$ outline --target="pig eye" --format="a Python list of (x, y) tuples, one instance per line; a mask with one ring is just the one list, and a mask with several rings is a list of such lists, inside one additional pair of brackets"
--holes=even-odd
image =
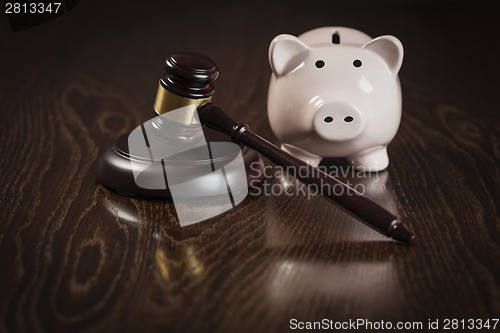
[(325, 63), (325, 62), (321, 60), (317, 60), (319, 61), (316, 61), (315, 65), (317, 68), (321, 68), (324, 67)]
[(353, 61), (353, 65), (356, 67), (361, 67), (362, 63), (359, 59), (357, 59)]

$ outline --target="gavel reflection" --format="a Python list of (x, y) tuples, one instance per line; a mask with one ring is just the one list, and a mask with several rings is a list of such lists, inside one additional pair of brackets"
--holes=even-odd
[[(253, 161), (258, 163), (259, 159), (252, 155), (252, 150), (256, 151), (278, 165), (282, 166), (288, 171), (293, 170), (293, 176), (305, 184), (312, 190), (377, 231), (400, 242), (412, 244), (416, 241), (416, 236), (402, 223), (400, 219), (385, 209), (362, 195), (357, 191), (313, 166), (287, 153), (251, 131), (247, 124), (238, 123), (232, 119), (219, 107), (211, 102), (211, 97), (215, 91), (213, 82), (218, 76), (218, 68), (212, 60), (202, 55), (195, 53), (180, 52), (173, 54), (165, 60), (165, 71), (160, 80), (154, 108), (157, 115), (164, 115), (175, 110), (176, 114), (169, 118), (182, 125), (176, 129), (171, 122), (163, 123), (161, 117), (154, 119), (151, 124), (152, 128), (158, 131), (158, 135), (167, 141), (174, 141), (193, 140), (193, 132), (189, 135), (184, 135), (191, 125), (196, 126), (199, 119), (204, 128), (205, 135), (209, 137), (217, 137), (221, 133), (245, 150), (247, 165)], [(106, 183), (110, 172), (103, 172), (99, 177), (99, 170), (106, 169), (101, 167), (98, 171), (98, 176), (104, 184), (116, 189), (112, 184)], [(119, 145), (120, 138), (115, 147), (125, 154), (130, 153), (125, 145)], [(251, 168), (246, 171), (250, 172), (256, 168)], [(247, 178), (252, 175), (247, 174)]]

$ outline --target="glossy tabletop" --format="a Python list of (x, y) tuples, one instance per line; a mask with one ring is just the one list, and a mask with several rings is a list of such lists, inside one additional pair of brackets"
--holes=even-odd
[[(491, 319), (500, 318), (500, 121), (498, 101), (500, 49), (498, 39), (500, 7), (493, 2), (476, 3), (358, 2), (297, 1), (281, 2), (107, 2), (81, 1), (68, 13), (48, 23), (13, 34), (4, 15), (0, 21), (0, 138), (0, 332), (287, 332), (298, 322), (358, 320), (428, 324), (437, 321), (442, 330), (447, 320)], [(165, 57), (173, 51), (188, 50), (207, 54), (221, 69), (213, 100), (237, 121), (249, 123), (253, 131), (277, 145), (265, 112), (270, 71), (267, 55), (269, 43), (279, 33), (298, 35), (313, 28), (332, 25), (353, 27), (374, 36), (389, 34), (397, 36), (406, 48), (400, 75), (404, 111), (399, 131), (389, 148), (390, 167), (383, 173), (358, 174), (338, 158), (322, 161), (331, 174), (350, 184), (402, 219), (420, 237), (416, 246), (403, 246), (377, 233), (307, 189), (266, 159), (266, 181), (250, 189), (248, 197), (236, 208), (210, 220), (180, 228), (172, 201), (129, 197), (116, 194), (96, 182), (95, 163), (102, 148), (154, 116), (153, 104)]]

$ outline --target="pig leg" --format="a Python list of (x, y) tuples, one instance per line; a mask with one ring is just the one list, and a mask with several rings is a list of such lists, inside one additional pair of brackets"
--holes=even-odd
[(318, 166), (322, 159), (322, 157), (312, 154), (306, 151), (291, 145), (287, 144), (283, 144), (282, 143), (281, 148), (282, 149), (290, 154), (295, 157), (301, 159), (306, 162), (316, 167)]
[(378, 146), (366, 150), (356, 154), (345, 157), (353, 167), (357, 170), (371, 172), (381, 171), (387, 168), (389, 164), (389, 161), (387, 153), (387, 146)]

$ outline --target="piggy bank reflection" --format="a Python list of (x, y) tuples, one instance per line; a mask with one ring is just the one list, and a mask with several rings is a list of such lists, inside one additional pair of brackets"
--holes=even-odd
[(271, 43), (269, 51), (269, 59), (273, 74), (270, 83), (268, 97), (268, 116), (272, 130), (281, 142), (283, 149), (317, 167), (323, 157), (345, 157), (354, 168), (365, 171), (379, 171), (388, 167), (387, 146), (397, 133), (401, 118), (401, 90), (398, 75), (403, 59), (403, 46), (396, 37), (386, 35), (373, 39), (364, 33), (350, 28), (342, 27), (324, 27), (309, 31), (297, 37), (285, 34), (277, 36)]

